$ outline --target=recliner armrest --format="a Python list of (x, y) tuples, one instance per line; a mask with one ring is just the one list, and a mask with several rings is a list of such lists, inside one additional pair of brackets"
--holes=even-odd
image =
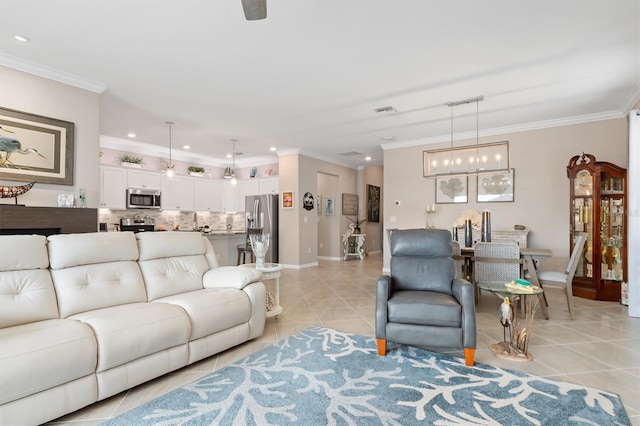
[(476, 348), (476, 332), (475, 309), (475, 305), (474, 286), (467, 280), (459, 278), (454, 278), (452, 285), (452, 294), (460, 304), (462, 306), (463, 338), (463, 346), (466, 348)]
[(391, 295), (393, 285), (391, 277), (387, 275), (382, 275), (377, 279), (376, 286), (376, 311), (375, 328), (376, 338), (382, 339), (386, 339), (386, 325), (388, 316), (387, 309), (387, 302)]
[(261, 271), (242, 267), (232, 266), (223, 266), (207, 271), (203, 277), (203, 288), (236, 288), (241, 290), (250, 283), (261, 281), (263, 275)]

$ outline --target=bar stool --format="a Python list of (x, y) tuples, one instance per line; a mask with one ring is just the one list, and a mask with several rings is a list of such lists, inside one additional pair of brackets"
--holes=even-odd
[[(264, 230), (261, 228), (247, 228), (247, 231), (245, 240), (245, 244), (237, 246), (237, 265), (248, 263), (255, 263), (255, 256), (251, 248), (250, 235), (255, 234), (261, 234)], [(249, 257), (249, 262), (247, 262), (247, 254)]]

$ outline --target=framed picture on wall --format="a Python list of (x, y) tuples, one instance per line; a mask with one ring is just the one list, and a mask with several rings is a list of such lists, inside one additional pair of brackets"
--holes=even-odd
[(468, 179), (467, 175), (448, 175), (446, 176), (438, 176), (435, 180), (436, 202), (437, 204), (460, 203), (468, 203)]
[(293, 191), (284, 191), (282, 194), (282, 208), (285, 209), (292, 209), (294, 206), (294, 195)]
[(317, 195), (316, 198), (316, 203), (317, 213), (319, 216), (322, 212), (322, 197), (321, 195)]
[(379, 216), (380, 210), (380, 187), (372, 185), (367, 185), (367, 221), (376, 223), (380, 220)]
[(359, 202), (357, 194), (352, 194), (342, 193), (342, 215), (358, 215), (358, 207)]
[(74, 123), (5, 108), (0, 108), (0, 135), (2, 142), (0, 153), (0, 179), (24, 181), (62, 185), (73, 185), (75, 127)]
[(499, 172), (479, 173), (477, 176), (477, 203), (488, 202), (514, 202), (514, 178), (515, 170), (512, 169), (507, 172)]
[(325, 215), (329, 216), (334, 215), (335, 205), (333, 196), (327, 196), (325, 199)]

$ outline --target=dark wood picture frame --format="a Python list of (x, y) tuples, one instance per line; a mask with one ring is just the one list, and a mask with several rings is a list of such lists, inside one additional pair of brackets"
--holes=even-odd
[(367, 222), (379, 223), (380, 219), (380, 187), (372, 185), (367, 185)]

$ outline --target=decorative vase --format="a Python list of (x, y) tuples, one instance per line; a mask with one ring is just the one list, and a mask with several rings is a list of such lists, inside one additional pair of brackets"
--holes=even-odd
[(465, 222), (465, 247), (472, 247), (473, 245), (472, 227), (470, 219), (466, 219)]
[(491, 242), (491, 227), (490, 212), (486, 210), (482, 212), (481, 234), (481, 241), (484, 242)]
[(253, 234), (249, 235), (252, 250), (256, 258), (256, 267), (257, 269), (265, 267), (265, 257), (269, 248), (270, 238), (270, 233), (262, 234)]
[(257, 169), (258, 168), (254, 167), (252, 169), (251, 167), (250, 174), (250, 178), (255, 178), (255, 177), (257, 173)]
[(454, 241), (458, 241), (458, 229), (459, 228), (455, 227), (454, 226), (452, 236)]

